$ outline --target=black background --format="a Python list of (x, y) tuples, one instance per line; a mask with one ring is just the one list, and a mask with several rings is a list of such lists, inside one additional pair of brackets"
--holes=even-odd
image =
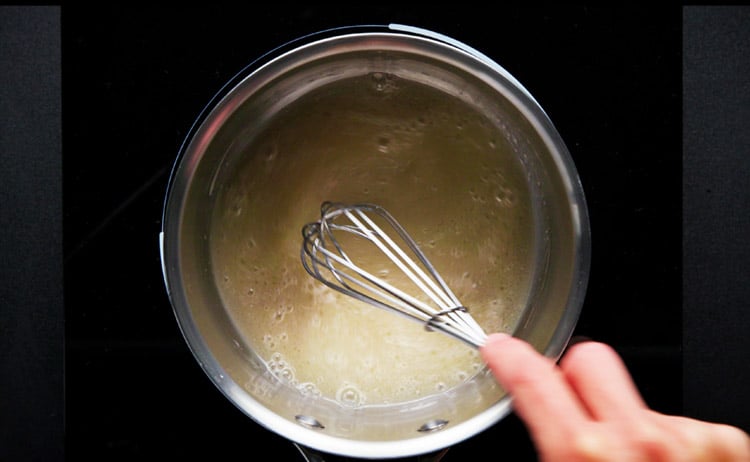
[[(749, 10), (714, 9), (708, 19), (676, 7), (644, 10), (578, 7), (523, 8), (482, 13), (473, 8), (349, 7), (294, 7), (279, 5), (255, 9), (78, 8), (36, 9), (18, 30), (34, 37), (34, 27), (52, 26), (51, 43), (58, 45), (62, 59), (47, 48), (40, 66), (27, 73), (38, 80), (38, 68), (51, 73), (51, 108), (60, 107), (54, 85), (61, 85), (62, 117), (42, 111), (52, 129), (20, 133), (34, 152), (50, 151), (53, 162), (23, 158), (43, 174), (20, 169), (9, 148), (19, 148), (3, 138), (2, 224), (14, 229), (0, 247), (13, 262), (39, 257), (40, 249), (25, 239), (30, 228), (39, 243), (52, 245), (42, 278), (34, 267), (9, 265), (3, 271), (3, 299), (12, 310), (3, 325), (3, 386), (0, 460), (24, 460), (29, 453), (51, 461), (64, 453), (67, 460), (140, 460), (161, 456), (259, 459), (258, 446), (281, 460), (302, 460), (291, 443), (257, 425), (226, 400), (205, 376), (182, 339), (163, 286), (158, 250), (161, 210), (170, 168), (194, 119), (224, 83), (261, 54), (291, 39), (329, 27), (397, 22), (431, 29), (462, 41), (491, 57), (521, 81), (547, 112), (568, 145), (579, 171), (589, 205), (593, 251), (589, 290), (575, 334), (609, 342), (622, 354), (648, 404), (658, 411), (729, 422), (749, 429), (746, 362), (748, 355), (746, 301), (747, 249), (738, 230), (747, 229), (746, 157), (721, 135), (734, 135), (746, 126), (747, 77), (734, 77), (728, 94), (710, 92), (711, 85), (746, 71), (747, 32), (734, 36), (716, 33), (716, 26), (747, 24)], [(512, 460), (534, 460), (533, 449), (521, 422), (512, 415), (486, 431), (449, 449), (445, 462), (467, 460), (495, 450)], [(705, 68), (714, 44), (730, 66)], [(713, 97), (729, 97), (737, 109), (728, 117)], [(37, 204), (47, 198), (46, 207), (35, 213), (8, 203)], [(30, 414), (28, 425), (9, 425), (20, 411)], [(39, 122), (40, 114), (26, 107), (28, 122)], [(1, 114), (6, 129), (12, 112), (4, 105)], [(12, 370), (22, 372), (21, 380), (6, 380)], [(3, 59), (19, 58), (12, 52), (3, 51)], [(18, 43), (22, 51), (37, 42)], [(17, 10), (5, 18), (23, 17)]]

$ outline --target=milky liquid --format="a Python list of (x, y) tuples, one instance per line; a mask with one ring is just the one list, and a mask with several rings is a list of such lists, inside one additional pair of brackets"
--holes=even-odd
[(259, 133), (239, 144), (241, 157), (218, 191), (210, 240), (213, 269), (219, 291), (229, 313), (248, 344), (280, 378), (303, 393), (320, 395), (352, 407), (408, 401), (453, 388), (484, 367), (476, 350), (440, 333), (426, 331), (423, 325), (373, 307), (328, 289), (307, 274), (300, 263), (301, 230), (304, 224), (318, 219), (322, 201), (371, 202), (385, 207), (413, 237), (459, 299), (487, 332), (512, 330), (528, 295), (533, 254), (532, 212), (526, 178), (503, 131), (465, 103), (423, 85), (381, 73), (345, 80), (309, 93), (280, 112)]

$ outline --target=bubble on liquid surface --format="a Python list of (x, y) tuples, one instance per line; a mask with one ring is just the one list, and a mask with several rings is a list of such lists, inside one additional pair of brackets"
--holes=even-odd
[(387, 94), (397, 89), (397, 82), (396, 84), (397, 77), (391, 74), (380, 72), (374, 72), (370, 74), (370, 79), (372, 84), (375, 91), (382, 94)]
[(390, 139), (389, 138), (385, 136), (380, 136), (377, 141), (378, 145), (378, 151), (382, 153), (387, 153), (389, 150)]
[(276, 375), (280, 379), (285, 382), (295, 384), (295, 373), (292, 367), (284, 358), (280, 353), (276, 352), (271, 357), (267, 364), (270, 371)]
[(516, 202), (515, 193), (514, 195), (513, 190), (507, 187), (501, 187), (495, 192), (495, 196), (494, 196), (496, 204), (500, 206), (505, 208), (514, 206)]
[(277, 372), (277, 376), (283, 381), (289, 383), (294, 383), (295, 381), (295, 377), (294, 373), (291, 369), (290, 367), (285, 367)]
[(297, 388), (303, 396), (318, 397), (322, 395), (320, 390), (314, 383), (310, 382), (304, 382), (297, 385)]
[(280, 323), (284, 321), (285, 317), (293, 311), (294, 307), (291, 305), (281, 305), (276, 308), (273, 314), (273, 319), (276, 323)]
[(379, 72), (375, 72), (371, 74), (371, 78), (374, 85), (374, 87), (377, 91), (381, 91), (384, 89), (385, 85), (385, 76), (383, 73)]
[(336, 400), (341, 404), (347, 407), (358, 407), (364, 404), (365, 400), (364, 394), (353, 384), (345, 384), (336, 392)]
[(278, 145), (275, 143), (269, 143), (263, 150), (263, 158), (266, 163), (272, 163), (277, 158), (278, 154)]

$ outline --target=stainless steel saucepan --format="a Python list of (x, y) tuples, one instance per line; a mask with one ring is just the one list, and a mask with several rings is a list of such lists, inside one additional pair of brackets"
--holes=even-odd
[[(316, 218), (321, 201), (375, 202), (386, 207), (414, 236), (457, 294), (488, 331), (504, 330), (526, 340), (550, 358), (560, 357), (577, 322), (588, 280), (590, 245), (586, 204), (578, 176), (566, 146), (546, 114), (527, 90), (497, 63), (463, 43), (431, 31), (402, 25), (332, 29), (290, 43), (257, 60), (230, 81), (200, 115), (177, 156), (166, 194), (160, 243), (165, 284), (179, 325), (191, 352), (221, 393), (255, 422), (301, 447), (309, 460), (325, 460), (326, 454), (363, 459), (391, 459), (431, 454), (438, 460), (447, 448), (489, 428), (510, 412), (510, 400), (470, 348), (411, 325), (391, 324), (371, 308), (347, 307), (315, 285), (299, 263), (300, 227)], [(452, 375), (441, 376), (453, 362), (461, 364)]]

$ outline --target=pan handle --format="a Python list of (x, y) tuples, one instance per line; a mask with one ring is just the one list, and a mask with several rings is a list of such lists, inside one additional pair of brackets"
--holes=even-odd
[[(299, 451), (303, 457), (305, 462), (354, 462), (359, 459), (354, 459), (331, 455), (322, 453), (309, 447), (294, 443), (295, 446)], [(447, 454), (449, 447), (438, 451), (413, 457), (413, 458), (393, 460), (393, 462), (438, 462)]]

